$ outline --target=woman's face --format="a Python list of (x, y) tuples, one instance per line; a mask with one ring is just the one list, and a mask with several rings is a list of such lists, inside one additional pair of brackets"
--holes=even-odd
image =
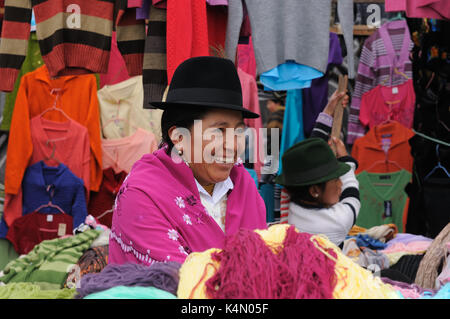
[(225, 180), (229, 177), (231, 170), (244, 149), (245, 145), (245, 140), (244, 133), (245, 125), (243, 121), (242, 112), (236, 111), (218, 109), (208, 112), (201, 121), (196, 122), (191, 129), (191, 141), (190, 150), (192, 150), (190, 155), (186, 154), (190, 158), (189, 165), (197, 181), (202, 185), (214, 184)]
[(326, 182), (324, 190), (320, 195), (319, 193), (319, 199), (322, 204), (327, 207), (330, 207), (338, 203), (342, 192), (342, 183), (340, 179), (341, 178), (337, 178)]

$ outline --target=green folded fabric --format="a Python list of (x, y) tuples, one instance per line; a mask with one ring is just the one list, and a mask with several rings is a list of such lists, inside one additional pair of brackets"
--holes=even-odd
[(84, 297), (83, 299), (177, 299), (177, 297), (170, 293), (166, 291), (153, 287), (147, 287), (135, 286), (131, 287), (123, 286), (117, 286), (100, 292), (94, 293)]
[(39, 285), (42, 290), (62, 289), (71, 266), (77, 263), (82, 254), (88, 249), (93, 241), (99, 236), (100, 232), (96, 230), (91, 229), (73, 236), (44, 241), (34, 247), (28, 254), (21, 258), (16, 259), (7, 264), (4, 270), (4, 276), (0, 277), (0, 281), (5, 283), (22, 282), (27, 282)]
[(19, 255), (15, 250), (12, 244), (6, 239), (0, 239), (0, 271), (3, 270), (6, 265), (13, 260), (14, 260), (19, 257)]
[(61, 289), (49, 290), (42, 290), (40, 286), (30, 283), (21, 282), (19, 283), (11, 283), (0, 287), (0, 299), (73, 299), (76, 292), (75, 288), (71, 289), (65, 288)]

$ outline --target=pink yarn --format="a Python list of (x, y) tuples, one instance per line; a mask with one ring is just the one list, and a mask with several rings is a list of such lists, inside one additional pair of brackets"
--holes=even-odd
[[(292, 225), (287, 231), (283, 244), (276, 247), (276, 253), (274, 253), (258, 234), (250, 230), (242, 229), (234, 235), (226, 238), (224, 248), (219, 252), (212, 255), (213, 260), (220, 261), (220, 268), (206, 283), (206, 289), (208, 297), (214, 299), (330, 299), (336, 283), (335, 270), (335, 262), (316, 248), (310, 239), (311, 235), (306, 233), (298, 233)], [(327, 250), (330, 255), (337, 258), (333, 250)]]

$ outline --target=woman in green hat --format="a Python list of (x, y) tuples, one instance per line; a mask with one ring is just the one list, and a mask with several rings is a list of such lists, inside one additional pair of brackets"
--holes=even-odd
[[(328, 141), (329, 128), (319, 137), (309, 138), (293, 146), (284, 153), (282, 157), (283, 170), (281, 175), (277, 176), (275, 182), (285, 187), (290, 199), (288, 217), (288, 223), (293, 225), (300, 231), (315, 234), (324, 234), (334, 243), (342, 248), (343, 241), (355, 222), (360, 209), (358, 182), (355, 176), (355, 171), (358, 165), (356, 160), (349, 156), (344, 144), (341, 140), (333, 138)], [(330, 147), (331, 143), (335, 144), (337, 151), (335, 156)]]

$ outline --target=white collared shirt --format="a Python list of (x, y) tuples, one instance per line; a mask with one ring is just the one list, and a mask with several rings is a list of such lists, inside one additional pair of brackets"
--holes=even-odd
[(195, 180), (197, 187), (199, 191), (201, 201), (203, 205), (206, 209), (210, 216), (214, 218), (214, 219), (224, 232), (225, 230), (225, 219), (227, 204), (227, 194), (230, 189), (233, 189), (234, 185), (229, 176), (226, 180), (215, 184), (212, 196), (200, 185), (196, 179)]

